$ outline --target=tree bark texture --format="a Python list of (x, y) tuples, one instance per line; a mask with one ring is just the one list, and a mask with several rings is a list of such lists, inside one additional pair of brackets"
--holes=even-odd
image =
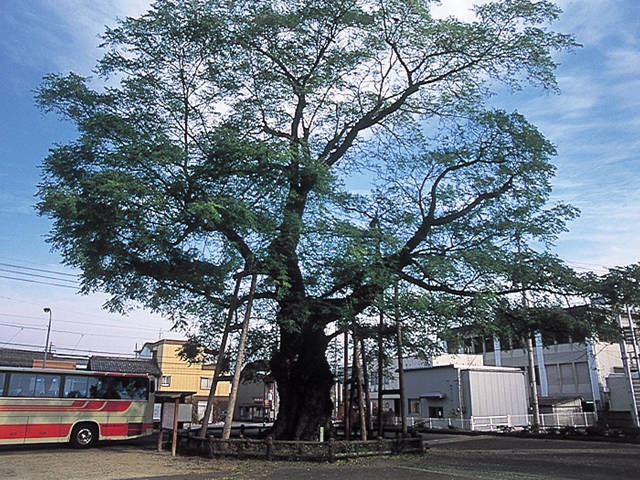
[(280, 400), (279, 413), (273, 429), (274, 438), (281, 439), (305, 440), (317, 438), (320, 426), (328, 428), (333, 406), (330, 395), (333, 382), (333, 375), (326, 357), (326, 350), (329, 340), (322, 329), (318, 330), (310, 327), (304, 327), (296, 332), (287, 331), (281, 332), (281, 349), (273, 354), (270, 367), (277, 383)]

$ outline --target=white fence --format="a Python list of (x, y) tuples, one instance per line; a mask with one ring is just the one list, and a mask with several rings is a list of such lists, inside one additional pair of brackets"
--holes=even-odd
[[(500, 431), (512, 428), (516, 429), (530, 427), (533, 423), (532, 415), (505, 415), (499, 416), (460, 418), (461, 417), (439, 418), (407, 417), (407, 423), (408, 427), (419, 426), (431, 429), (454, 429), (481, 431)], [(541, 428), (547, 429), (567, 427), (582, 428), (595, 425), (597, 418), (594, 412), (567, 412), (563, 413), (540, 414)], [(395, 421), (396, 425), (400, 425), (400, 418), (396, 416)]]

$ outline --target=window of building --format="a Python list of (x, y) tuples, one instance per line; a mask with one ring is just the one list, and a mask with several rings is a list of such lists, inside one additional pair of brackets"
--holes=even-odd
[(201, 377), (200, 384), (200, 389), (209, 390), (211, 389), (212, 383), (212, 378), (210, 377)]
[(161, 379), (161, 386), (165, 387), (169, 387), (171, 384), (171, 376), (162, 376)]
[(420, 414), (420, 399), (414, 398), (410, 398), (409, 400), (408, 398), (409, 412), (408, 412), (411, 416), (411, 414), (418, 415)]
[(443, 407), (429, 407), (429, 417), (432, 418), (443, 418)]
[(591, 380), (590, 373), (587, 362), (575, 362), (575, 368), (578, 391), (580, 393), (585, 393), (590, 392), (591, 388)]
[(558, 364), (547, 364), (545, 366), (547, 373), (547, 379), (549, 394), (552, 395), (561, 395), (561, 380), (559, 368)]
[(567, 394), (572, 394), (577, 392), (577, 390), (574, 366), (572, 363), (566, 363), (564, 364), (560, 364), (560, 371), (562, 386), (562, 393)]
[(484, 340), (484, 353), (488, 353), (493, 352), (495, 351), (495, 347), (494, 338), (492, 337), (486, 337)]

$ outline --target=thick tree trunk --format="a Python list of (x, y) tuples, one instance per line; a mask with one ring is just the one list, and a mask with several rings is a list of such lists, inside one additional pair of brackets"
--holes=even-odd
[(273, 354), (271, 362), (271, 369), (277, 383), (280, 400), (278, 416), (273, 429), (274, 437), (280, 439), (305, 440), (318, 438), (320, 427), (328, 428), (333, 407), (330, 394), (333, 383), (333, 375), (326, 357), (328, 339), (323, 330), (303, 327), (299, 332), (281, 332), (281, 349)]

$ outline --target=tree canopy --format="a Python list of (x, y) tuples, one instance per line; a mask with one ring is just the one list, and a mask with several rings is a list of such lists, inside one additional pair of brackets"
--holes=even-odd
[(598, 275), (591, 273), (583, 275), (582, 279), (586, 285), (585, 290), (594, 303), (616, 310), (621, 311), (626, 307), (631, 307), (636, 310), (640, 305), (640, 264), (633, 264), (627, 266), (610, 268), (606, 274)]
[(418, 301), (404, 304), (429, 317), (479, 304), (514, 288), (509, 283), (522, 237), (538, 244), (542, 252), (519, 269), (530, 289), (548, 289), (559, 260), (546, 248), (577, 212), (566, 204), (549, 205), (555, 148), (523, 115), (488, 107), (487, 101), (497, 86), (555, 88), (553, 52), (576, 45), (571, 36), (553, 32), (548, 26), (561, 12), (551, 1), (501, 0), (476, 7), (474, 22), (432, 17), (429, 1), (397, 0), (236, 0), (159, 0), (140, 18), (126, 18), (104, 32), (105, 55), (96, 67), (97, 80), (74, 73), (47, 75), (35, 98), (45, 111), (55, 111), (78, 126), (78, 139), (53, 148), (43, 164), (38, 209), (54, 221), (49, 240), (68, 263), (82, 270), (82, 291), (101, 290), (111, 294), (110, 309), (124, 309), (131, 300), (180, 320), (195, 317), (213, 326), (221, 325), (238, 270), (259, 276), (255, 300), (274, 309), (268, 319), (279, 333), (270, 363), (280, 391), (281, 407), (274, 434), (282, 438), (309, 438), (329, 419), (332, 376), (325, 353), (330, 337), (378, 302), (389, 287), (399, 284)]

